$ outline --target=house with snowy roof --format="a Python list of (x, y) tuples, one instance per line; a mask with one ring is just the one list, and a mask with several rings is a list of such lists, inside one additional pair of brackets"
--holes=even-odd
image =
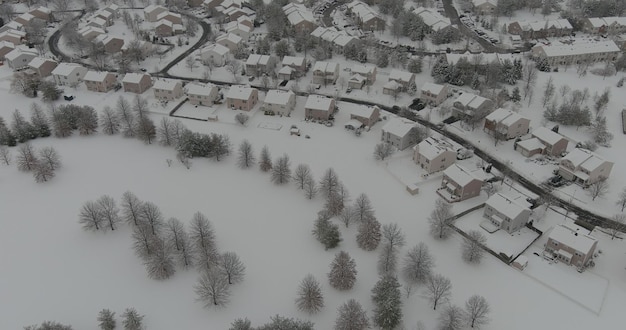
[(35, 57), (29, 62), (28, 67), (36, 72), (39, 77), (42, 78), (49, 76), (54, 69), (58, 66), (58, 63), (52, 59), (40, 57)]
[(531, 55), (536, 59), (545, 59), (551, 67), (555, 67), (561, 65), (570, 65), (582, 63), (587, 63), (591, 64), (600, 62), (615, 61), (621, 51), (614, 41), (610, 40), (604, 40), (599, 42), (574, 42), (571, 44), (559, 44), (555, 43), (550, 45), (544, 45), (542, 44), (534, 46), (531, 50)]
[(154, 93), (155, 98), (161, 101), (172, 101), (179, 98), (183, 97), (183, 86), (180, 80), (161, 78), (157, 78), (153, 83), (153, 87)]
[(14, 20), (15, 21), (23, 25), (23, 26), (27, 26), (31, 24), (31, 23), (37, 18), (31, 14), (27, 12), (25, 13), (23, 13), (15, 17)]
[(335, 62), (317, 61), (314, 65), (312, 69), (313, 73), (313, 83), (326, 85), (327, 84), (334, 84), (338, 78), (339, 74), (339, 64)]
[(495, 193), (486, 201), (483, 216), (488, 219), (492, 226), (498, 229), (502, 229), (511, 234), (517, 231), (525, 226), (529, 219), (531, 211), (526, 205), (527, 205), (526, 201), (519, 199), (522, 197), (512, 198), (500, 193)]
[(89, 26), (87, 26), (78, 30), (78, 32), (82, 37), (88, 41), (91, 41), (100, 35), (106, 34), (105, 30), (101, 28)]
[(157, 21), (164, 20), (170, 21), (174, 24), (182, 24), (182, 17), (180, 14), (171, 12), (169, 11), (165, 11), (167, 12), (162, 12), (157, 15)]
[(428, 174), (444, 170), (456, 162), (457, 153), (449, 142), (433, 137), (428, 137), (415, 146), (413, 148), (413, 160), (418, 165)]
[(101, 44), (105, 52), (109, 54), (113, 54), (121, 51), (125, 43), (124, 39), (110, 35), (106, 34), (98, 35), (93, 41), (97, 44)]
[(507, 140), (520, 137), (528, 133), (529, 129), (530, 120), (508, 109), (498, 108), (485, 117), (484, 128), (483, 126), (484, 131), (500, 140)]
[(314, 30), (317, 26), (316, 21), (311, 11), (301, 4), (290, 3), (282, 7), (284, 13), (287, 17), (288, 22), (293, 27), (296, 32), (310, 32)]
[(515, 148), (517, 150), (526, 157), (530, 157), (536, 154), (542, 154), (554, 157), (559, 157), (566, 151), (569, 141), (564, 137), (558, 133), (545, 127), (540, 127), (533, 130), (531, 134), (531, 138), (516, 143)]
[(124, 91), (137, 94), (141, 94), (150, 88), (151, 88), (153, 83), (150, 75), (146, 73), (127, 73), (122, 79), (122, 84)]
[(45, 21), (50, 21), (51, 19), (51, 10), (48, 8), (43, 6), (39, 6), (30, 10), (29, 13), (36, 18)]
[(3, 61), (6, 54), (7, 54), (15, 49), (15, 45), (11, 42), (7, 41), (0, 41), (0, 61)]
[(240, 37), (244, 40), (248, 40), (252, 30), (252, 28), (246, 25), (242, 24), (237, 21), (231, 21), (224, 26), (224, 30), (228, 33), (232, 33)]
[(457, 118), (464, 118), (468, 116), (472, 116), (476, 113), (485, 114), (485, 115), (489, 113), (493, 110), (494, 104), (491, 100), (474, 94), (465, 92), (456, 98), (453, 102), (453, 111)]
[(614, 35), (619, 34), (626, 33), (626, 17), (596, 17), (592, 18), (583, 18), (582, 23), (582, 30), (585, 32), (590, 34), (603, 35), (609, 34)]
[(111, 3), (106, 6), (107, 7), (102, 8), (102, 10), (107, 11), (113, 14), (113, 18), (115, 19), (115, 18), (119, 17), (119, 5), (118, 5), (114, 3)]
[(242, 43), (243, 39), (235, 34), (231, 33), (227, 33), (219, 36), (216, 39), (216, 43), (221, 45), (227, 48), (232, 52), (234, 52), (239, 46)]
[(334, 27), (317, 27), (311, 34), (318, 42), (322, 44), (329, 45), (335, 51), (340, 54), (344, 53), (345, 48), (349, 46), (355, 45), (359, 42), (358, 38), (350, 35), (346, 32), (338, 29)]
[(226, 47), (220, 44), (211, 44), (204, 47), (200, 50), (199, 55), (203, 62), (209, 62), (216, 66), (220, 67), (225, 65), (229, 61), (231, 57), (231, 51)]
[(450, 202), (457, 202), (478, 196), (480, 193), (483, 182), (483, 179), (479, 177), (467, 168), (455, 163), (444, 170), (441, 185), (437, 192), (440, 196)]
[(437, 106), (441, 104), (447, 97), (448, 93), (448, 89), (447, 85), (436, 84), (434, 83), (427, 82), (421, 87), (420, 94), (420, 98), (424, 103), (431, 104)]
[(305, 119), (328, 120), (335, 110), (335, 99), (320, 95), (312, 94), (309, 95), (305, 104)]
[(115, 15), (112, 11), (110, 11), (102, 9), (97, 11), (91, 16), (93, 17), (97, 17), (102, 19), (106, 21), (106, 25), (111, 27), (114, 23)]
[(295, 108), (296, 101), (296, 97), (295, 93), (290, 90), (286, 91), (280, 90), (269, 90), (266, 95), (265, 99), (263, 103), (263, 107), (264, 111), (270, 111), (275, 114), (288, 116)]
[(235, 22), (241, 17), (253, 15), (256, 13), (251, 9), (246, 7), (239, 8), (235, 7), (231, 7), (222, 11), (222, 14), (226, 16), (228, 21), (231, 22)]
[(270, 73), (274, 66), (276, 62), (276, 58), (270, 55), (250, 54), (248, 58), (245, 63), (247, 75), (252, 76), (258, 76), (265, 73)]
[(144, 19), (148, 22), (154, 22), (158, 21), (158, 15), (164, 12), (170, 11), (168, 9), (162, 6), (158, 5), (149, 5), (143, 9), (144, 17)]
[(357, 0), (347, 4), (347, 10), (348, 14), (356, 21), (356, 25), (360, 27), (363, 31), (381, 31), (385, 29), (386, 23), (384, 19), (380, 16), (378, 12), (365, 3)]
[(394, 117), (389, 120), (381, 129), (381, 141), (385, 142), (390, 144), (399, 150), (403, 150), (412, 145), (414, 142), (410, 133), (416, 128), (416, 124), (414, 122), (402, 118)]
[(188, 98), (188, 102), (193, 105), (210, 106), (214, 104), (217, 99), (219, 95), (218, 87), (216, 85), (208, 83), (206, 84), (197, 83), (193, 82), (186, 85), (185, 88), (185, 93)]
[(579, 148), (575, 148), (560, 160), (558, 170), (558, 174), (567, 180), (573, 181), (584, 186), (592, 184), (601, 180), (608, 179), (614, 163), (606, 160), (594, 153), (588, 150)]
[(75, 63), (60, 63), (51, 73), (57, 85), (75, 86), (82, 81), (88, 70), (88, 69), (79, 64)]
[(376, 80), (377, 72), (377, 68), (375, 65), (367, 64), (356, 64), (351, 68), (351, 72), (353, 75), (357, 74), (364, 77), (366, 81), (365, 82), (365, 83), (370, 85), (374, 83)]
[(300, 73), (304, 73), (306, 70), (306, 61), (304, 57), (294, 56), (284, 56), (282, 62), (282, 66), (288, 66)]
[(509, 23), (507, 29), (509, 34), (519, 35), (524, 40), (567, 36), (571, 35), (573, 28), (570, 22), (566, 19), (550, 19), (552, 20), (538, 21), (517, 21)]
[(14, 30), (7, 30), (9, 31), (0, 32), (0, 41), (4, 41), (9, 42), (15, 45), (17, 45), (21, 44), (23, 39), (24, 39), (24, 35)]
[(117, 78), (115, 74), (111, 72), (101, 71), (97, 71), (89, 70), (85, 75), (83, 79), (88, 91), (105, 93), (113, 89), (117, 84)]
[(552, 255), (555, 259), (568, 265), (572, 265), (581, 268), (587, 266), (592, 259), (598, 244), (598, 240), (591, 235), (590, 231), (573, 223), (569, 222), (557, 225), (553, 228), (548, 237), (544, 252)]
[(159, 37), (166, 37), (173, 36), (174, 34), (174, 23), (171, 22), (167, 20), (161, 20), (156, 22), (155, 29), (155, 35)]
[(436, 32), (455, 27), (451, 23), (450, 19), (444, 16), (438, 12), (433, 9), (421, 7), (416, 8), (412, 11), (421, 18), (428, 28), (430, 32)]
[(415, 73), (411, 73), (411, 72), (394, 69), (392, 69), (389, 75), (389, 81), (394, 81), (401, 85), (402, 86), (402, 90), (408, 90), (408, 89), (410, 85), (415, 83)]
[(377, 106), (372, 106), (360, 105), (355, 107), (354, 107), (350, 114), (350, 119), (359, 121), (363, 125), (367, 127), (371, 127), (379, 121), (380, 115), (380, 108)]
[(360, 89), (366, 84), (367, 80), (365, 77), (359, 74), (354, 74), (348, 79), (348, 83), (347, 81), (349, 87), (355, 89)]
[(18, 31), (22, 31), (25, 29), (24, 28), (23, 24), (20, 23), (13, 20), (14, 21), (10, 21), (4, 25), (0, 27), (0, 32), (3, 32), (13, 30)]
[(226, 103), (227, 107), (234, 110), (251, 111), (258, 102), (258, 90), (254, 88), (248, 86), (238, 85), (231, 86), (226, 95)]
[(472, 0), (472, 11), (477, 15), (491, 15), (495, 13), (497, 6), (497, 0)]
[(237, 18), (236, 22), (240, 25), (246, 26), (250, 28), (250, 31), (254, 30), (254, 21), (250, 16), (246, 15)]
[(4, 56), (5, 60), (9, 67), (15, 70), (23, 68), (28, 66), (28, 65), (34, 58), (38, 56), (38, 52), (27, 48), (17, 47), (9, 52)]
[(89, 18), (86, 25), (85, 26), (101, 28), (102, 29), (104, 29), (108, 27), (107, 21), (105, 19), (98, 17), (93, 17), (93, 16)]

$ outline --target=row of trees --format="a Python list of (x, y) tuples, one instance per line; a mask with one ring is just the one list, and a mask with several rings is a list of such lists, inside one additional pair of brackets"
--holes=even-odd
[[(140, 330), (144, 329), (144, 315), (139, 314), (135, 308), (127, 308), (121, 316), (122, 318), (122, 325), (124, 330)], [(116, 329), (117, 325), (117, 321), (115, 317), (115, 313), (108, 309), (104, 309), (99, 312), (97, 319), (99, 328), (102, 330), (112, 330)]]
[(437, 83), (448, 83), (459, 86), (468, 85), (475, 89), (479, 89), (482, 85), (491, 88), (496, 86), (501, 83), (505, 83), (511, 85), (515, 84), (524, 77), (524, 67), (520, 59), (512, 61), (507, 59), (503, 62), (496, 60), (490, 63), (485, 63), (483, 56), (479, 54), (468, 59), (463, 56), (457, 63), (449, 64), (445, 56), (441, 56), (433, 66), (431, 70), (431, 75)]
[[(19, 146), (17, 150), (16, 164), (19, 170), (25, 172), (30, 172), (33, 174), (35, 181), (39, 183), (46, 182), (54, 177), (57, 169), (61, 167), (60, 157), (55, 149), (51, 147), (44, 147), (38, 151), (29, 143), (26, 143)], [(12, 163), (13, 159), (12, 155), (8, 147), (0, 145), (0, 163), (8, 166)]]

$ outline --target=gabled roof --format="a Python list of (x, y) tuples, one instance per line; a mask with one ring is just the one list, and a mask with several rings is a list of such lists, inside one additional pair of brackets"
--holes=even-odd
[(29, 49), (25, 49), (20, 47), (17, 47), (5, 55), (5, 59), (9, 61), (12, 61), (16, 59), (20, 56), (25, 54), (33, 56), (37, 56), (39, 54), (35, 51), (33, 51)]
[(465, 107), (469, 107), (473, 109), (475, 109), (481, 106), (484, 102), (488, 101), (489, 100), (485, 98), (471, 93), (464, 93), (458, 97), (457, 98), (454, 102), (454, 103), (458, 102), (460, 103)]
[(99, 26), (106, 26), (107, 24), (106, 20), (100, 17), (92, 17), (89, 19), (89, 23), (93, 23)]
[(452, 152), (456, 154), (450, 143), (443, 141), (433, 137), (428, 137), (418, 144), (415, 148), (417, 148), (419, 154), (420, 154), (429, 160), (433, 160), (440, 155), (445, 152)]
[(31, 13), (35, 11), (38, 11), (46, 14), (50, 14), (51, 12), (52, 11), (48, 8), (43, 6), (39, 6), (39, 7), (33, 9), (29, 11)]
[(286, 65), (285, 64), (278, 72), (278, 74), (286, 74), (290, 75), (296, 70), (291, 67)]
[(349, 79), (349, 81), (353, 82), (362, 83), (367, 80), (367, 78), (359, 74), (353, 74)]
[(496, 5), (497, 7), (497, 0), (472, 0), (473, 5), (475, 6), (479, 6), (485, 4), (489, 4), (495, 7)]
[(378, 13), (378, 12), (373, 9), (368, 5), (360, 1), (353, 1), (347, 5), (347, 6), (352, 12), (360, 18), (362, 22), (367, 22), (373, 19), (382, 19)]
[(305, 104), (305, 108), (308, 109), (327, 111), (331, 111), (334, 109), (331, 109), (333, 99), (328, 97), (323, 96), (314, 94), (310, 95), (309, 95)]
[(389, 80), (394, 80), (404, 82), (409, 84), (415, 75), (412, 73), (395, 69), (392, 69), (389, 75)]
[(191, 83), (185, 86), (187, 95), (191, 95), (210, 96), (215, 88), (216, 90), (217, 88), (218, 87), (212, 84), (207, 84)]
[(287, 17), (287, 18), (291, 25), (296, 25), (304, 21), (307, 21), (315, 24), (315, 19), (311, 11), (309, 11), (304, 5), (298, 4), (290, 3), (282, 7), (283, 11)]
[(407, 135), (416, 125), (414, 122), (394, 117), (389, 120), (382, 128), (382, 131), (398, 137), (403, 137)]
[(563, 136), (545, 127), (540, 127), (533, 130), (532, 135), (542, 141), (551, 145), (555, 144), (564, 138)]
[(422, 7), (419, 7), (412, 12), (421, 17), (425, 24), (435, 31), (451, 26), (451, 22), (450, 19), (445, 17), (437, 12), (433, 10)]
[(146, 13), (151, 13), (155, 11), (167, 11), (167, 8), (164, 7), (159, 5), (150, 5), (146, 7), (142, 10)]
[(478, 180), (482, 182), (483, 180), (475, 176), (467, 169), (457, 164), (453, 164), (442, 173), (461, 186), (465, 186), (474, 180)]
[(592, 171), (607, 161), (600, 157), (596, 154), (588, 150), (579, 148), (575, 148), (560, 160), (563, 161), (569, 161), (573, 164), (575, 168), (583, 168), (589, 171)]
[(51, 73), (54, 75), (67, 76), (73, 73), (75, 69), (81, 68), (85, 68), (81, 65), (76, 63), (60, 63)]
[(305, 62), (305, 58), (303, 57), (286, 56), (283, 58), (282, 65), (284, 66), (288, 66), (286, 65), (292, 66), (290, 65), (297, 66), (303, 66)]
[(553, 19), (555, 20), (533, 21), (518, 21), (517, 23), (519, 24), (523, 31), (539, 31), (547, 28), (566, 29), (572, 29), (572, 26), (567, 19)]
[(128, 73), (123, 77), (122, 82), (125, 83), (138, 84), (145, 77), (151, 78), (150, 74), (144, 73)]
[(266, 95), (264, 102), (264, 103), (280, 105), (287, 105), (292, 98), (295, 98), (295, 93), (289, 90), (290, 91), (276, 90), (269, 90)]
[(178, 87), (176, 86), (181, 86), (182, 88), (182, 82), (178, 80), (162, 78), (161, 78), (154, 80), (153, 88), (156, 89), (163, 90), (172, 91)]
[(576, 42), (570, 45), (565, 44), (539, 45), (532, 48), (534, 49), (541, 49), (547, 57), (562, 56), (573, 56), (578, 55), (611, 52), (620, 52), (619, 48), (612, 39), (599, 42), (584, 42), (578, 43)]
[(326, 73), (335, 73), (337, 69), (338, 71), (339, 64), (335, 62), (317, 61), (313, 67), (312, 71), (320, 71)]
[(89, 70), (85, 75), (83, 79), (84, 81), (88, 81), (103, 82), (107, 77), (108, 76), (112, 74), (112, 73), (104, 71), (93, 71)]
[(446, 86), (438, 84), (427, 82), (422, 86), (421, 91), (426, 91), (432, 94), (439, 95), (439, 94), (445, 87)]
[(493, 195), (486, 201), (486, 205), (490, 206), (498, 212), (501, 213), (510, 219), (514, 219), (522, 213), (526, 211), (529, 212), (530, 210), (523, 204), (516, 200), (499, 193)]
[(220, 44), (210, 44), (212, 45), (205, 46), (200, 52), (202, 53), (210, 51), (222, 56), (228, 54), (230, 51), (230, 49)]
[(229, 33), (218, 36), (216, 39), (216, 42), (218, 43), (221, 41), (223, 41), (227, 40), (235, 44), (240, 44), (243, 39), (235, 34), (233, 33)]
[(15, 46), (12, 42), (6, 41), (0, 41), (0, 49), (8, 47), (9, 48), (14, 49), (15, 47)]
[(546, 147), (545, 146), (538, 138), (531, 138), (516, 143), (516, 145), (522, 148), (530, 151), (535, 150), (542, 150)]
[(510, 110), (502, 108), (498, 108), (485, 117), (486, 120), (496, 122), (508, 127), (508, 126), (512, 125), (521, 119), (526, 119), (518, 114)]
[(52, 62), (56, 64), (57, 62), (51, 59), (47, 58), (40, 57), (36, 57), (32, 59), (28, 65), (33, 68), (37, 69), (41, 67), (44, 64), (50, 62)]
[(376, 110), (379, 110), (379, 108), (375, 106), (370, 106), (360, 105), (356, 107), (351, 111), (351, 115), (354, 115), (360, 117), (369, 118), (374, 114)]
[(383, 87), (384, 89), (397, 90), (402, 86), (397, 82), (393, 80), (391, 80), (389, 81), (383, 85)]
[(374, 65), (360, 64), (356, 64), (352, 67), (351, 72), (354, 74), (358, 74), (366, 76), (372, 74), (376, 73), (376, 66)]
[(254, 66), (259, 65), (268, 65), (272, 58), (270, 55), (250, 54), (245, 64)]
[(226, 98), (230, 98), (233, 99), (248, 100), (256, 89), (248, 86), (238, 85), (234, 85), (229, 88)]
[(582, 227), (572, 223), (566, 223), (557, 225), (553, 228), (549, 236), (553, 240), (570, 247), (575, 250), (587, 254), (598, 240), (595, 237), (591, 236), (589, 231)]
[(597, 18), (588, 18), (589, 21), (594, 28), (599, 28), (603, 26), (618, 25), (626, 25), (626, 17), (599, 17)]

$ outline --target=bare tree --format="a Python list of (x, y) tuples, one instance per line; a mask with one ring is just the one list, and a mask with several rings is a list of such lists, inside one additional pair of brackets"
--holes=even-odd
[(144, 327), (143, 324), (144, 315), (139, 314), (135, 308), (127, 308), (122, 315), (122, 324), (125, 330), (143, 330)]
[(437, 199), (435, 208), (432, 212), (429, 218), (430, 227), (430, 231), (433, 236), (438, 239), (446, 239), (450, 234), (452, 230), (450, 226), (452, 222), (451, 218), (453, 215), (450, 204), (441, 199)]
[(156, 127), (153, 121), (148, 116), (144, 116), (139, 118), (137, 126), (137, 137), (145, 143), (150, 145), (156, 137)]
[(120, 125), (121, 127), (120, 121), (118, 116), (115, 112), (111, 107), (107, 105), (103, 109), (103, 111), (100, 116), (100, 120), (102, 128), (102, 130), (105, 134), (112, 135), (117, 134), (120, 130)]
[(353, 299), (350, 299), (345, 303), (341, 305), (338, 309), (338, 316), (335, 322), (334, 330), (363, 330), (368, 329), (370, 325), (369, 320), (366, 313), (360, 303)]
[(593, 201), (598, 197), (603, 197), (607, 192), (608, 194), (609, 187), (609, 183), (606, 177), (600, 177), (599, 180), (589, 185), (588, 190), (588, 194), (592, 197), (592, 201)]
[(544, 107), (551, 101), (555, 94), (556, 88), (553, 81), (553, 78), (550, 76), (545, 85), (544, 89), (544, 93), (542, 102)]
[(175, 263), (172, 254), (171, 246), (158, 237), (154, 237), (154, 250), (144, 263), (149, 277), (158, 280), (164, 280), (169, 278), (175, 274)]
[(272, 169), (271, 180), (276, 184), (282, 185), (288, 183), (291, 178), (291, 174), (290, 161), (288, 156), (289, 155), (285, 154), (276, 160)]
[(438, 329), (443, 330), (461, 330), (463, 327), (463, 309), (455, 305), (449, 305), (442, 311), (438, 318), (439, 320), (439, 324)]
[(206, 308), (215, 307), (222, 307), (227, 305), (230, 300), (230, 285), (228, 285), (228, 280), (216, 269), (203, 270), (203, 273), (198, 280), (198, 282), (194, 288), (198, 297), (197, 300), (203, 302)]
[(355, 211), (357, 219), (361, 222), (374, 216), (374, 211), (370, 201), (366, 194), (362, 193), (355, 199), (354, 206)]
[(224, 252), (221, 256), (218, 266), (223, 276), (227, 278), (229, 284), (236, 284), (242, 282), (244, 278), (245, 274), (245, 266), (241, 261), (236, 253), (232, 252)]
[(320, 181), (320, 189), (324, 196), (328, 196), (338, 191), (340, 184), (339, 178), (333, 168), (328, 168)]
[(626, 215), (622, 214), (617, 214), (612, 217), (613, 223), (610, 223), (608, 227), (609, 232), (611, 236), (612, 241), (617, 235), (619, 233), (624, 230), (626, 221)]
[(116, 106), (117, 114), (121, 122), (122, 131), (125, 137), (134, 137), (136, 133), (136, 125), (137, 120), (134, 114), (133, 115), (131, 104), (123, 96), (119, 96)]
[(98, 124), (98, 116), (94, 108), (90, 106), (83, 106), (80, 110), (76, 121), (76, 125), (80, 135), (89, 135), (93, 134), (97, 132)]
[(451, 294), (452, 285), (450, 280), (444, 276), (440, 274), (431, 275), (426, 283), (425, 293), (427, 297), (433, 305), (433, 309), (436, 310), (437, 305), (440, 303), (445, 302), (450, 298)]
[(339, 290), (348, 290), (352, 288), (356, 280), (357, 273), (355, 260), (345, 251), (341, 251), (335, 255), (334, 259), (330, 266), (332, 268), (328, 274), (329, 281), (332, 287)]
[(432, 269), (434, 265), (434, 258), (429, 251), (428, 247), (425, 243), (421, 242), (409, 250), (405, 256), (402, 270), (402, 274), (406, 282), (411, 285), (416, 285), (425, 284), (428, 280), (432, 272)]
[(354, 222), (356, 218), (357, 213), (354, 207), (352, 206), (346, 206), (341, 212), (339, 216), (341, 222), (345, 224), (346, 228), (348, 228), (350, 224)]
[(226, 66), (226, 70), (232, 74), (233, 75), (233, 79), (235, 82), (239, 82), (240, 78), (239, 74), (241, 70), (241, 63), (239, 60), (233, 59), (227, 62)]
[(54, 170), (44, 163), (38, 162), (35, 167), (33, 171), (33, 175), (37, 183), (41, 183), (46, 182), (55, 176), (55, 174)]
[(6, 165), (10, 165), (12, 159), (11, 154), (11, 153), (8, 147), (3, 145), (0, 145), (0, 162), (4, 163)]
[(173, 122), (167, 117), (163, 117), (159, 123), (159, 127), (157, 129), (157, 138), (160, 144), (164, 146), (169, 146), (176, 145), (177, 141), (175, 140), (174, 133)]
[(296, 168), (293, 175), (293, 179), (297, 185), (299, 189), (304, 189), (305, 187), (305, 183), (309, 177), (312, 181), (312, 174), (310, 168), (307, 164), (299, 164)]
[(141, 206), (139, 213), (139, 220), (150, 228), (152, 235), (157, 235), (160, 231), (164, 225), (163, 221), (163, 217), (161, 212), (158, 206), (151, 202), (144, 202)]
[(137, 226), (141, 220), (141, 213), (143, 206), (143, 202), (138, 198), (130, 191), (126, 191), (123, 195), (121, 200), (122, 214), (123, 220), (129, 224)]
[(479, 328), (489, 322), (488, 315), (490, 311), (490, 307), (487, 301), (484, 297), (477, 295), (473, 295), (466, 301), (465, 305), (465, 309), (464, 318), (471, 328)]
[(383, 239), (383, 244), (390, 246), (393, 250), (397, 250), (396, 251), (405, 245), (405, 237), (397, 223), (387, 224), (383, 225), (382, 235)]
[(299, 287), (296, 301), (296, 305), (300, 311), (306, 312), (310, 314), (314, 314), (320, 311), (324, 305), (324, 301), (319, 282), (309, 273), (302, 281)]
[(193, 258), (191, 242), (182, 222), (175, 218), (171, 218), (167, 221), (166, 228), (166, 236), (169, 243), (171, 245), (177, 250), (174, 252), (179, 260), (180, 265), (185, 269), (193, 267), (195, 263)]
[(101, 215), (101, 211), (99, 206), (96, 202), (88, 201), (83, 206), (80, 211), (79, 216), (79, 222), (85, 230), (97, 231), (102, 227), (104, 218)]
[(25, 143), (18, 147), (17, 156), (17, 166), (20, 171), (31, 171), (35, 170), (38, 160), (35, 154), (35, 150), (33, 146), (29, 143)]
[(529, 62), (524, 65), (523, 70), (523, 94), (524, 92), (523, 99), (529, 98), (529, 104), (532, 99), (533, 90), (537, 78), (538, 72), (534, 64)]
[(133, 239), (133, 248), (137, 256), (146, 261), (154, 254), (156, 250), (156, 246), (159, 240), (159, 238), (152, 234), (150, 226), (147, 223), (141, 222), (139, 224), (133, 227), (132, 237)]
[(376, 145), (374, 151), (374, 158), (377, 160), (383, 161), (389, 157), (394, 153), (395, 149), (391, 144), (385, 142), (381, 142)]
[(359, 247), (367, 251), (371, 251), (375, 250), (378, 246), (380, 242), (381, 238), (381, 226), (379, 222), (373, 217), (359, 225), (357, 236), (357, 243)]
[(480, 263), (481, 260), (484, 254), (483, 246), (484, 246), (487, 240), (485, 236), (481, 232), (474, 230), (472, 230), (467, 233), (467, 237), (465, 237), (463, 242), (462, 249), (462, 254), (463, 260), (469, 263)]
[(12, 20), (13, 16), (15, 15), (15, 11), (13, 5), (8, 2), (4, 2), (0, 4), (0, 17), (5, 21), (3, 22), (8, 22)]
[(56, 151), (53, 147), (43, 147), (39, 152), (39, 161), (53, 171), (54, 171), (61, 167), (60, 157)]
[(193, 72), (196, 67), (196, 62), (194, 57), (193, 56), (189, 56), (185, 58), (185, 64), (187, 68), (190, 72)]
[(304, 188), (305, 194), (308, 199), (313, 199), (316, 195), (318, 191), (317, 185), (315, 181), (312, 176), (311, 177), (307, 179), (304, 183)]
[(394, 275), (397, 270), (397, 251), (389, 245), (385, 244), (381, 250), (377, 263), (377, 268), (379, 276), (390, 275)]
[(265, 145), (261, 151), (260, 157), (259, 164), (261, 171), (266, 172), (270, 171), (272, 169), (272, 165), (271, 156), (269, 150), (270, 149), (266, 146)]
[(196, 212), (191, 221), (190, 237), (196, 255), (195, 259), (199, 268), (203, 270), (207, 270), (210, 269), (219, 262), (219, 255), (215, 240), (215, 233), (212, 225), (206, 216), (199, 212)]
[(240, 112), (242, 113), (238, 113), (235, 117), (236, 122), (243, 126), (245, 126), (249, 119), (249, 117), (247, 114)]
[(239, 150), (238, 163), (239, 167), (243, 169), (248, 168), (254, 163), (255, 159), (251, 143), (247, 140), (243, 140), (239, 146)]
[(121, 220), (119, 213), (119, 209), (117, 206), (114, 198), (108, 195), (104, 195), (97, 200), (98, 207), (100, 208), (100, 212), (102, 219), (108, 226), (103, 228), (108, 228), (114, 231)]

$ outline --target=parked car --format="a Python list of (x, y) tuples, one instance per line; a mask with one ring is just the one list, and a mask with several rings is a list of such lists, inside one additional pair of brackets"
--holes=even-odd
[(64, 95), (64, 99), (67, 101), (72, 101), (75, 97), (72, 95)]

